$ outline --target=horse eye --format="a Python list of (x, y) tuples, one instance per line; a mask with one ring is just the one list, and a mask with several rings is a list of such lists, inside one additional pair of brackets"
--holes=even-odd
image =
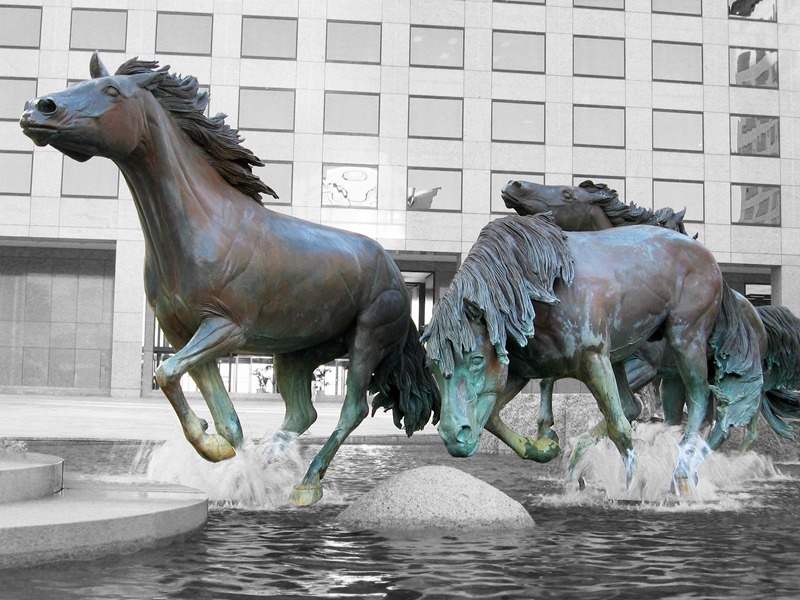
[(104, 90), (106, 94), (112, 97), (117, 97), (121, 95), (119, 90), (115, 87), (113, 86), (109, 86)]
[(571, 198), (571, 194), (568, 190), (564, 190), (562, 193), (562, 194), (565, 199), (569, 199)]
[(481, 366), (484, 362), (484, 357), (481, 355), (477, 355), (472, 357), (471, 362), (471, 366)]

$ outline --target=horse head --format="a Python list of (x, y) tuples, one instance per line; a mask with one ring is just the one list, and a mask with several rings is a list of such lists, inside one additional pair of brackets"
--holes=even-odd
[(605, 198), (609, 193), (615, 193), (603, 184), (595, 184), (588, 180), (577, 186), (552, 186), (523, 181), (511, 180), (501, 189), (501, 196), (506, 206), (524, 216), (551, 212), (556, 222), (562, 229), (570, 231), (605, 229), (610, 227), (601, 210), (596, 208), (597, 199)]
[(497, 397), (505, 386), (508, 372), (507, 360), (501, 359), (492, 343), (481, 309), (469, 300), (464, 298), (465, 313), (474, 337), (473, 349), (462, 352), (454, 352), (454, 372), (445, 375), (434, 362), (432, 370), (437, 381), (442, 399), (440, 420), (438, 431), (451, 455), (459, 457), (469, 457), (477, 451), (481, 434), (495, 405)]
[(74, 159), (83, 162), (94, 156), (101, 156), (113, 159), (120, 159), (130, 155), (141, 141), (146, 126), (145, 101), (156, 101), (149, 91), (165, 77), (167, 67), (158, 71), (129, 75), (110, 75), (95, 52), (90, 60), (90, 72), (92, 78), (60, 92), (45, 95), (27, 102), (20, 123), (24, 134), (31, 138), (37, 146), (50, 145)]

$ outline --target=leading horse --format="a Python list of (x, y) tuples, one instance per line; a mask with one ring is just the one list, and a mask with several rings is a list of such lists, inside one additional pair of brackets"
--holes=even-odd
[[(277, 383), (287, 408), (278, 436), (304, 433), (316, 419), (310, 385), (316, 366), (348, 354), (347, 391), (338, 424), (292, 492), (291, 500), (300, 506), (314, 503), (322, 497), (321, 481), (338, 448), (368, 413), (367, 391), (379, 392), (372, 406), (393, 409), (395, 423), (410, 435), (438, 413), (439, 396), (410, 315), (410, 299), (400, 271), (385, 250), (370, 238), (272, 212), (260, 204), (260, 193), (275, 195), (251, 170), (263, 163), (242, 145), (238, 132), (224, 124), (225, 115), (203, 116), (209, 99), (194, 77), (180, 78), (154, 62), (130, 59), (112, 76), (95, 53), (90, 62), (91, 79), (61, 92), (29, 101), (19, 124), (38, 146), (50, 145), (79, 162), (100, 155), (111, 159), (120, 169), (131, 190), (144, 235), (146, 250), (144, 275), (146, 296), (167, 339), (178, 351), (158, 367), (155, 378), (175, 410), (187, 439), (204, 458), (216, 462), (233, 456), (244, 435), (214, 360), (229, 353), (274, 354)], [(179, 381), (186, 372), (195, 380), (213, 416), (216, 433), (205, 433), (208, 425), (193, 412), (185, 398)]]
[[(509, 216), (487, 224), (436, 309), (422, 337), (443, 397), (439, 432), (452, 456), (471, 456), (476, 450), (483, 427), (511, 446), (523, 444), (526, 459), (553, 455), (555, 441), (544, 438), (532, 443), (521, 439), (500, 420), (500, 411), (532, 378), (573, 377), (584, 382), (596, 399), (611, 439), (622, 456), (629, 486), (635, 469), (630, 426), (621, 398), (632, 396), (622, 363), (646, 342), (664, 338), (672, 351), (687, 394), (689, 417), (673, 478), (674, 489), (683, 494), (694, 484), (701, 459), (700, 431), (711, 390), (722, 404), (717, 429), (746, 424), (758, 408), (761, 381), (757, 338), (737, 304), (710, 252), (689, 237), (657, 227), (631, 227), (590, 233), (565, 233), (546, 215), (529, 217)], [(710, 388), (706, 347), (713, 348), (714, 384)]]

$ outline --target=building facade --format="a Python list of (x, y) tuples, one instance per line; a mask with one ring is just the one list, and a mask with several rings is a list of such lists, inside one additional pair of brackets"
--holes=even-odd
[[(195, 75), (211, 96), (210, 113), (224, 112), (266, 166), (256, 171), (281, 197), (267, 200), (270, 209), (366, 234), (393, 252), (413, 292), (415, 319), (423, 323), (484, 224), (506, 212), (499, 188), (512, 177), (562, 186), (590, 179), (610, 184), (624, 200), (648, 207), (686, 208), (687, 229), (714, 253), (731, 285), (752, 297), (800, 309), (800, 1), (780, 0), (8, 0), (0, 4), (0, 365), (0, 389), (138, 395), (151, 389), (153, 360), (166, 352), (144, 299), (141, 274), (145, 245), (130, 194), (113, 163), (100, 157), (79, 164), (50, 147), (36, 148), (17, 126), (24, 103), (87, 78), (90, 52), (97, 49), (111, 72), (133, 55), (169, 64), (174, 72)], [(256, 363), (248, 363), (245, 377), (235, 375), (229, 360), (227, 380), (234, 391), (249, 391)]]

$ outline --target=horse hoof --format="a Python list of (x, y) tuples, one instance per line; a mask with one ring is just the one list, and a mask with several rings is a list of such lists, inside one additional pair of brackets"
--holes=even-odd
[(672, 481), (671, 490), (674, 495), (679, 496), (686, 496), (691, 494), (694, 488), (692, 484), (691, 479), (687, 477), (673, 477)]
[(195, 446), (198, 452), (202, 457), (211, 462), (220, 462), (234, 457), (236, 453), (232, 445), (223, 437), (217, 434), (203, 435), (198, 444)]
[(209, 425), (207, 421), (207, 420), (201, 418), (200, 421), (201, 427), (204, 432), (208, 430)]
[(545, 437), (553, 441), (557, 444), (559, 444), (559, 438), (555, 431), (551, 429), (548, 429), (544, 434), (544, 435), (539, 437)]
[(548, 437), (544, 437), (531, 442), (526, 443), (525, 454), (525, 458), (536, 462), (543, 463), (549, 462), (559, 455), (561, 451), (558, 442)]
[(302, 484), (294, 486), (289, 500), (296, 506), (310, 506), (316, 503), (322, 498), (323, 494), (321, 484), (313, 487), (303, 487)]

